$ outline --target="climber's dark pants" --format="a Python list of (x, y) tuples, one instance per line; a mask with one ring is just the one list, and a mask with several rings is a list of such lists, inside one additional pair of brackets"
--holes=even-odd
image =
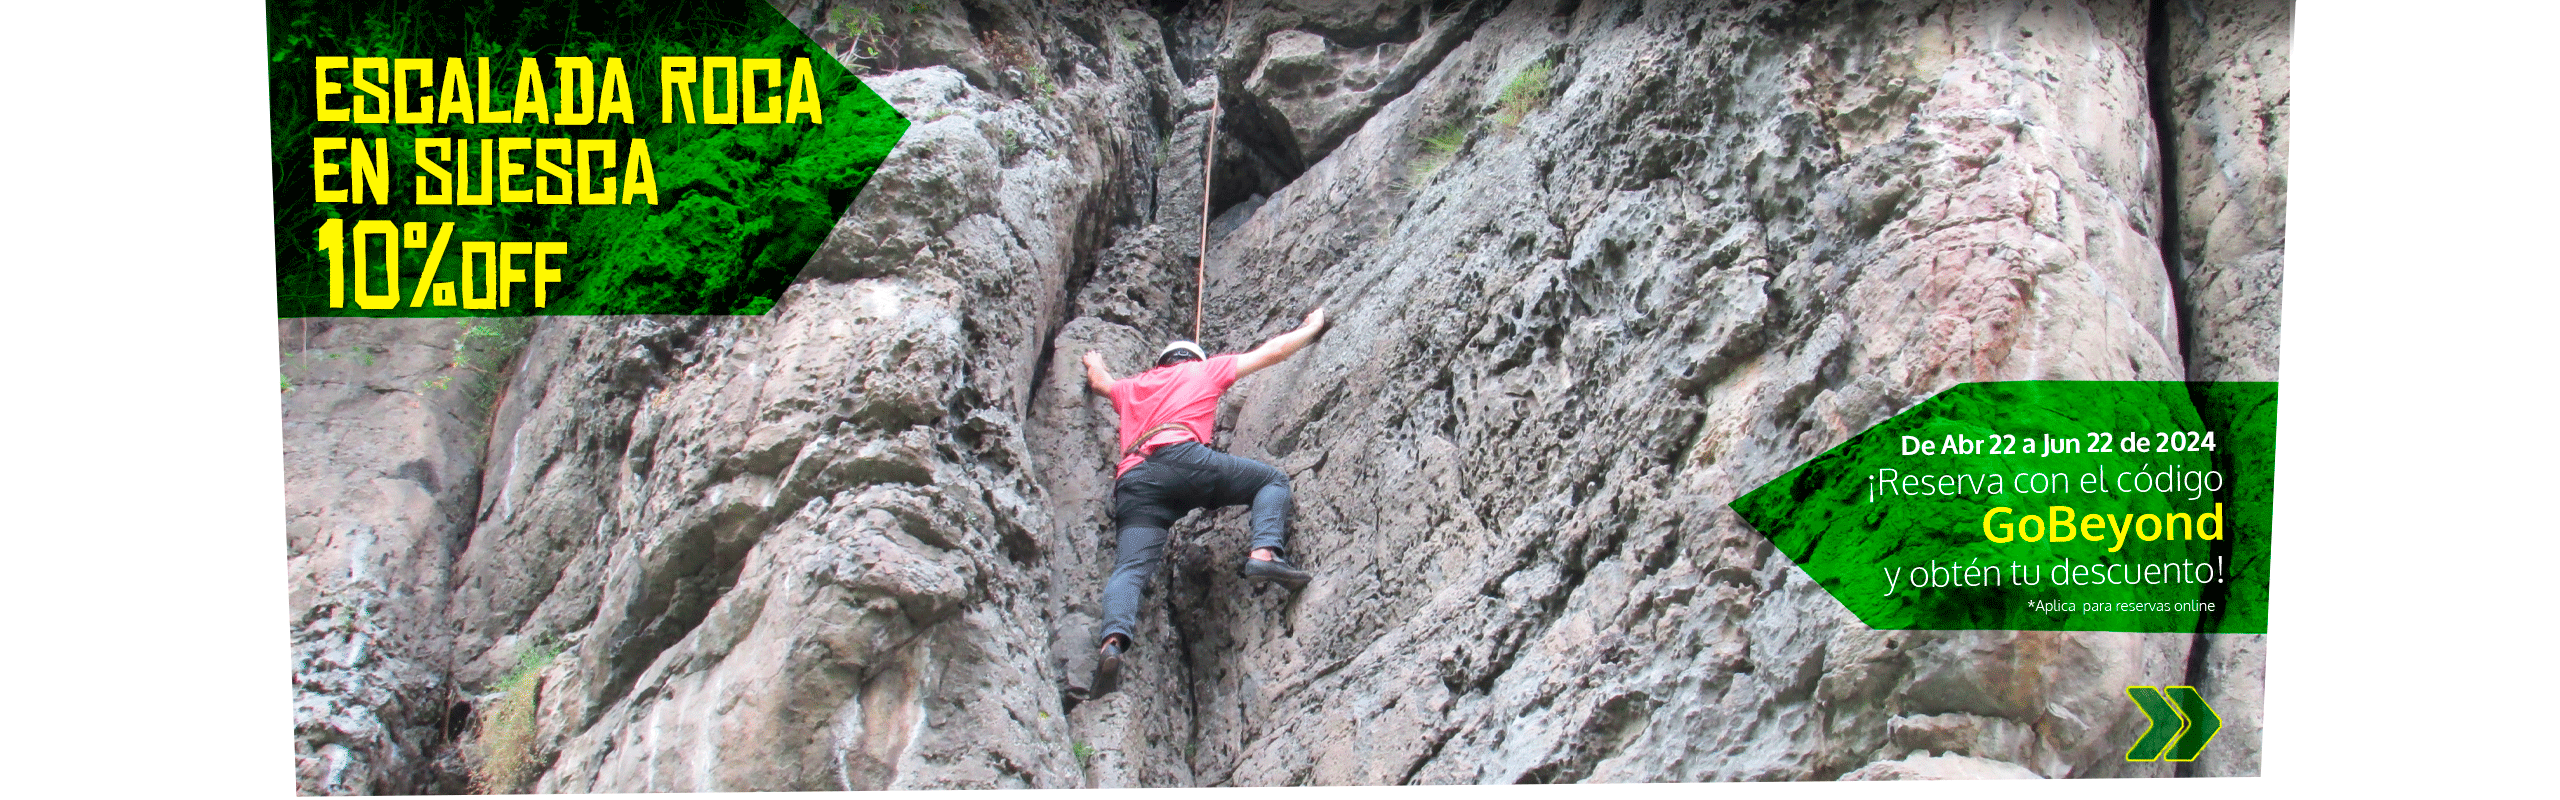
[(1196, 442), (1182, 442), (1158, 448), (1147, 460), (1121, 476), (1116, 483), (1114, 514), (1118, 529), (1116, 567), (1104, 591), (1104, 637), (1117, 633), (1131, 643), (1143, 592), (1160, 565), (1171, 525), (1189, 510), (1250, 504), (1252, 537), (1247, 551), (1265, 547), (1284, 552), (1289, 518), (1290, 489), (1286, 475), (1267, 464), (1218, 452)]

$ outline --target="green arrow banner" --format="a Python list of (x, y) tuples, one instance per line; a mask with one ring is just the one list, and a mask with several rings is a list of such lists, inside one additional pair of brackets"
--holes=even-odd
[(2169, 761), (2193, 761), (2211, 741), (2222, 725), (2220, 718), (2204, 700), (2199, 692), (2191, 686), (2170, 686), (2165, 689), (2149, 686), (2131, 686), (2126, 688), (2126, 695), (2134, 701), (2149, 721), (2149, 727), (2127, 752), (2125, 759), (2130, 762), (2146, 762), (2165, 758)]
[(908, 126), (906, 120), (762, 0), (555, 0), (551, 2), (270, 0), (267, 15), (279, 312), (281, 316), (474, 317), (580, 314), (756, 314), (771, 308)]
[(2030, 381), (1963, 384), (1932, 397), (1732, 502), (1738, 512), (1866, 625), (1879, 629), (1962, 629), (2265, 633), (2276, 389), (2273, 383)]

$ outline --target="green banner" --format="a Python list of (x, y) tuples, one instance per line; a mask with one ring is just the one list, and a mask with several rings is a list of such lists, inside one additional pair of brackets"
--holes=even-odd
[(1900, 413), (1731, 503), (1732, 507), (1865, 624), (1873, 628), (2265, 633), (2276, 397), (2275, 383), (2030, 381), (1961, 384)]
[(2170, 686), (2165, 689), (2149, 686), (2130, 686), (2125, 690), (2151, 724), (2124, 756), (2127, 762), (2144, 762), (2164, 759), (2175, 762), (2194, 761), (2222, 728), (2222, 722), (2198, 690), (2190, 686)]
[(561, 0), (557, 2), (331, 2), (270, 0), (267, 18), (279, 314), (283, 316), (480, 317), (576, 314), (759, 314), (786, 290), (907, 127), (906, 120), (762, 0)]

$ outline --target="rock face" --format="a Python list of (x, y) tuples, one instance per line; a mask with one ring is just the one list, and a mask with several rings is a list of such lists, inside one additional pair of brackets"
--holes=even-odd
[[(1722, 503), (1948, 385), (1992, 379), (2272, 379), (2281, 246), (2285, 4), (1727, 3), (1517, 2), (1183, 8), (900, 3), (866, 81), (916, 123), (791, 292), (763, 318), (545, 318), (482, 391), (452, 364), (456, 323), (351, 321), (280, 328), (288, 363), (361, 349), (376, 360), (314, 373), (285, 395), (300, 787), (309, 794), (457, 791), (486, 746), (473, 723), (524, 651), (559, 648), (536, 672), (535, 760), (535, 792), (1994, 777), (2170, 776), (2175, 766), (2121, 761), (2145, 723), (2121, 687), (2162, 682), (2207, 686), (2230, 724), (2193, 773), (2253, 774), (2257, 728), (2232, 707), (2263, 687), (2263, 637), (1866, 630)], [(1221, 109), (1202, 340), (1239, 351), (1325, 305), (1336, 327), (1298, 358), (1239, 383), (1221, 417), (1220, 445), (1287, 470), (1299, 496), (1293, 547), (1318, 580), (1297, 596), (1238, 580), (1240, 513), (1199, 514), (1178, 527), (1118, 693), (1081, 700), (1106, 569), (1113, 418), (1075, 364), (1090, 349), (1124, 373), (1192, 325), (1202, 143), (1213, 98)], [(818, 1), (784, 6), (809, 27), (845, 18)]]
[(294, 320), (278, 329), (287, 390), (283, 421), (289, 502), (286, 519), (295, 709), (297, 783), (305, 793), (366, 794), (428, 791), (441, 783), (433, 761), (444, 744), (454, 654), (445, 617), (456, 556), (473, 529), (488, 395), (480, 374), (454, 365), (466, 325), (432, 320)]
[(2290, 3), (2217, 3), (2184, 1), (2164, 4), (2156, 16), (2166, 63), (2158, 72), (2174, 164), (2172, 179), (2177, 191), (2178, 272), (2186, 286), (2192, 379), (2275, 381), (2285, 221), (2289, 104), (2289, 53), (2292, 12)]

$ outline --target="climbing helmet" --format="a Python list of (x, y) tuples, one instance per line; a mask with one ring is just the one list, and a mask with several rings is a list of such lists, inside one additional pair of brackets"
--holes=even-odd
[(1204, 350), (1196, 343), (1186, 340), (1176, 340), (1169, 342), (1160, 352), (1155, 364), (1159, 367), (1168, 366), (1186, 360), (1206, 360), (1207, 356)]

